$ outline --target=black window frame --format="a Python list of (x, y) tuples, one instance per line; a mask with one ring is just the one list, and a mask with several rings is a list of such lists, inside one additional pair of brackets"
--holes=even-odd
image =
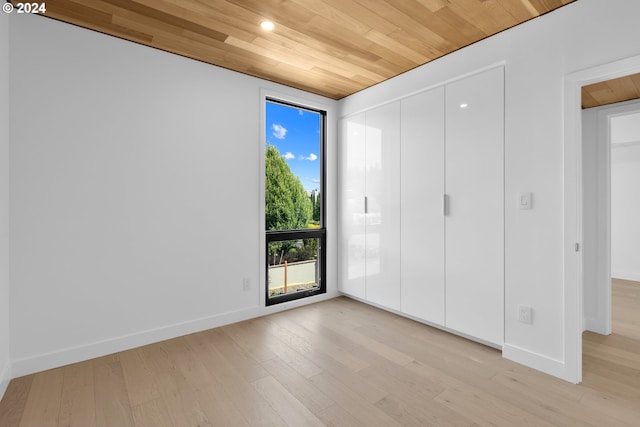
[[(326, 216), (326, 129), (326, 111), (266, 96), (265, 103), (274, 103), (319, 114), (320, 118), (320, 189), (319, 193), (320, 201), (320, 227), (294, 230), (265, 230), (266, 239), (265, 248), (265, 306), (270, 306), (326, 293), (326, 226), (325, 222)], [(269, 289), (269, 244), (278, 241), (311, 239), (318, 238), (318, 259), (319, 269), (318, 286), (313, 288), (275, 296), (270, 296)]]

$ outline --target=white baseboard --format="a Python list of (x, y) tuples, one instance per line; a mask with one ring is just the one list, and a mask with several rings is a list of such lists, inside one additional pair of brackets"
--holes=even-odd
[(612, 271), (611, 276), (616, 279), (628, 280), (633, 281), (640, 281), (640, 273), (628, 272)]
[(305, 305), (333, 298), (338, 296), (337, 291), (325, 294), (268, 307), (256, 306), (236, 311), (206, 317), (110, 339), (76, 346), (42, 354), (27, 357), (11, 361), (11, 378), (22, 376), (83, 361), (177, 337), (238, 322)]
[(8, 360), (4, 367), (0, 371), (0, 401), (3, 398), (9, 383), (12, 377), (11, 368), (11, 362)]
[(611, 332), (606, 329), (604, 322), (594, 318), (589, 317), (585, 317), (584, 322), (583, 331), (589, 331), (597, 333), (603, 335), (609, 335)]
[(575, 379), (569, 377), (565, 363), (562, 361), (555, 359), (509, 344), (505, 344), (503, 348), (503, 357), (518, 363), (562, 379), (569, 382), (575, 383)]

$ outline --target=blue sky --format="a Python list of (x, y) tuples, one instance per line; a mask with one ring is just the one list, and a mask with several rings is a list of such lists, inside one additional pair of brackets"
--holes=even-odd
[(267, 144), (275, 146), (284, 158), (292, 171), (300, 180), (308, 193), (315, 189), (320, 190), (320, 114), (275, 103), (267, 102), (266, 107), (266, 140)]

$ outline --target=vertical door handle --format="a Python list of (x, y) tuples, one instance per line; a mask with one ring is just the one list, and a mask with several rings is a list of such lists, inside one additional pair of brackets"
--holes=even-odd
[(448, 194), (443, 194), (443, 203), (442, 201), (443, 216), (448, 216), (449, 210)]
[(364, 213), (367, 214), (368, 212), (368, 198), (366, 195), (364, 198)]

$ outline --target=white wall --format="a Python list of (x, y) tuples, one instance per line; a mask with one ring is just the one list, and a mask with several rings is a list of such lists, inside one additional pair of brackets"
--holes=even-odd
[[(340, 115), (346, 115), (424, 88), (439, 85), (448, 80), (503, 61), (506, 65), (505, 171), (505, 345), (503, 354), (509, 358), (556, 375), (563, 375), (565, 371), (564, 346), (563, 219), (563, 130), (564, 76), (575, 71), (639, 54), (640, 28), (635, 19), (640, 13), (640, 3), (636, 0), (619, 0), (604, 2), (597, 0), (581, 0), (466, 48), (342, 100), (340, 104)], [(529, 211), (517, 210), (516, 197), (517, 191), (532, 191), (534, 196), (534, 209)], [(518, 304), (532, 306), (535, 310), (533, 326), (517, 322), (516, 309)], [(597, 27), (583, 25), (596, 17), (599, 23)]]
[(609, 236), (608, 223), (609, 219), (608, 192), (609, 181), (608, 176), (609, 149), (606, 134), (606, 122), (600, 123), (601, 113), (599, 108), (584, 109), (582, 114), (583, 210), (583, 275), (584, 297), (584, 329), (604, 334), (610, 333), (610, 311), (607, 307), (611, 300), (607, 296), (610, 291), (610, 281), (609, 264), (607, 260), (609, 256)]
[[(10, 41), (11, 103), (11, 345), (13, 372), (16, 376), (337, 295), (335, 255), (328, 257), (328, 295), (266, 309), (263, 305), (264, 288), (259, 283), (264, 265), (260, 190), (264, 143), (261, 139), (261, 90), (277, 91), (328, 108), (328, 164), (335, 165), (336, 122), (334, 101), (41, 17), (13, 16)], [(329, 167), (328, 218), (330, 254), (335, 254), (335, 167)], [(251, 292), (242, 291), (243, 277), (251, 280)]]
[[(611, 154), (611, 274), (613, 278), (640, 281), (640, 114), (635, 114), (617, 117), (611, 120), (612, 143)], [(634, 129), (628, 125), (636, 125)], [(633, 119), (632, 123), (626, 119)]]
[(610, 118), (611, 119), (611, 144), (636, 144), (640, 143), (640, 112), (636, 112)]
[(8, 216), (9, 210), (9, 74), (9, 45), (8, 41), (9, 33), (9, 15), (2, 13), (0, 17), (0, 400), (11, 376), (9, 343), (10, 345), (9, 326), (10, 315), (9, 310), (9, 220)]

